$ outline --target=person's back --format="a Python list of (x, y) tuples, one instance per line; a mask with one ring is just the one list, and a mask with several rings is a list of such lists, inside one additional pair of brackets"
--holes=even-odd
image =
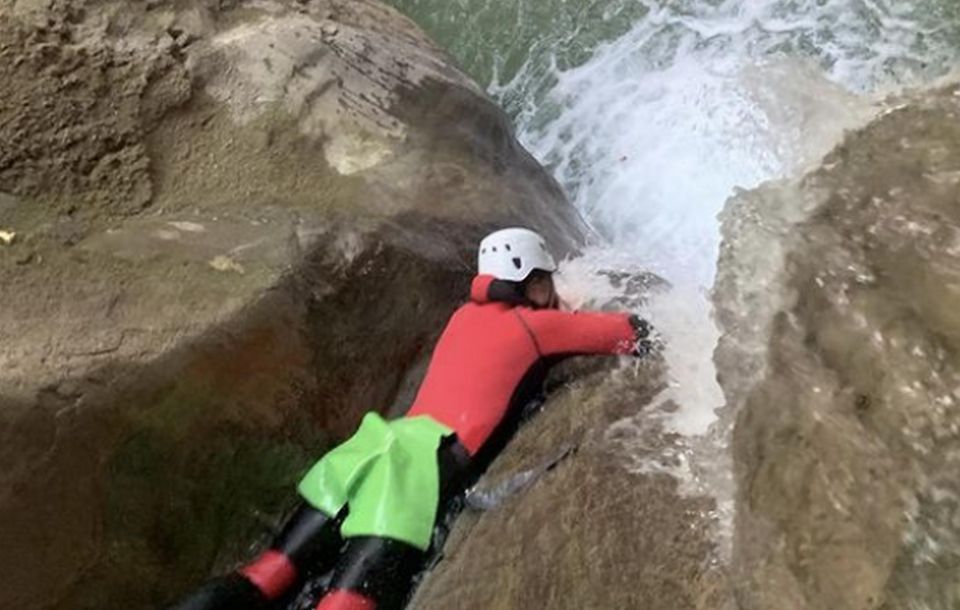
[(503, 303), (480, 304), (472, 302), (460, 308), (451, 318), (435, 349), (427, 372), (408, 416), (428, 415), (452, 429), (471, 454), (475, 453), (500, 421), (509, 405), (512, 393), (538, 358), (536, 349), (524, 327), (517, 322), (515, 308)]
[(475, 279), (470, 302), (458, 309), (451, 318), (436, 346), (426, 375), (408, 416), (428, 415), (452, 429), (471, 455), (476, 453), (501, 422), (514, 401), (517, 388), (544, 358), (580, 354), (628, 354), (634, 347), (635, 329), (628, 315), (619, 313), (564, 312), (549, 308), (536, 309), (528, 305), (495, 300), (498, 278), (480, 275)]

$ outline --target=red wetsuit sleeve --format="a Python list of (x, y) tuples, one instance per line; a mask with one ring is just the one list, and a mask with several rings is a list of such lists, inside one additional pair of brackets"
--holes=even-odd
[(629, 320), (631, 315), (622, 313), (588, 312), (568, 312), (550, 309), (542, 310), (520, 309), (518, 314), (529, 329), (539, 352), (543, 356), (566, 354), (629, 354), (633, 352), (635, 341), (635, 331)]

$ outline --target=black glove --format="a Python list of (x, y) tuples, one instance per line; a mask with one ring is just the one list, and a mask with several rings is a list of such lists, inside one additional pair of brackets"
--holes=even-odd
[(635, 342), (633, 353), (636, 356), (646, 356), (653, 350), (654, 344), (649, 338), (652, 332), (653, 328), (647, 321), (636, 315), (631, 315), (629, 321), (634, 330)]

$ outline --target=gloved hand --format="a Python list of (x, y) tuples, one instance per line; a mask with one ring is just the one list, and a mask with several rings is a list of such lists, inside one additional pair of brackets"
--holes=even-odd
[(653, 329), (652, 325), (644, 319), (636, 315), (631, 315), (629, 321), (634, 330), (635, 340), (633, 355), (638, 356), (646, 356), (653, 350), (654, 344), (649, 338)]

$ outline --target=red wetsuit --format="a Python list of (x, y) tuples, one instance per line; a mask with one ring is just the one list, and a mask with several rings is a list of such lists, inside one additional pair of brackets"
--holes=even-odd
[[(427, 415), (455, 430), (459, 442), (437, 450), (441, 489), (449, 491), (464, 482), (462, 470), (486, 459), (476, 454), (485, 447), (496, 449), (498, 444), (490, 438), (517, 411), (510, 408), (523, 403), (525, 390), (534, 387), (550, 358), (578, 354), (628, 354), (635, 350), (635, 327), (643, 329), (629, 314), (584, 312), (574, 313), (550, 309), (534, 309), (521, 304), (516, 284), (498, 281), (490, 276), (478, 276), (473, 283), (470, 302), (455, 311), (435, 348), (428, 371), (408, 416)], [(330, 588), (315, 610), (367, 610), (399, 608), (426, 556), (420, 549), (397, 540), (369, 535), (342, 539), (339, 519), (304, 503), (292, 517), (269, 550), (239, 572), (208, 584), (173, 610), (211, 610), (215, 608), (261, 608), (288, 593), (301, 580), (308, 566), (332, 569)], [(464, 448), (471, 458), (462, 462)], [(457, 485), (445, 488), (451, 480)]]
[(628, 313), (568, 312), (552, 309), (538, 309), (489, 300), (489, 291), (494, 278), (490, 276), (477, 276), (473, 282), (470, 301), (453, 314), (435, 348), (427, 373), (408, 416), (428, 415), (455, 431), (460, 442), (473, 455), (477, 453), (507, 414), (515, 391), (528, 372), (542, 359), (553, 356), (584, 354), (629, 354), (634, 348), (635, 332)]

